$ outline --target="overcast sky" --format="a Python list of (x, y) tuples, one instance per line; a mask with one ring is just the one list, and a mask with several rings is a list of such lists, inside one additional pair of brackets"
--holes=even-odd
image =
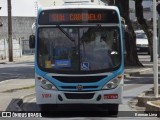
[[(56, 5), (62, 4), (62, 0), (10, 0), (12, 1), (12, 16), (36, 16), (36, 1), (39, 1), (37, 2), (44, 4), (45, 6), (47, 1), (48, 5), (52, 5), (54, 2), (55, 1)], [(2, 7), (2, 9), (0, 11), (0, 16), (6, 16), (8, 15), (7, 6), (7, 0), (0, 0), (0, 7)]]

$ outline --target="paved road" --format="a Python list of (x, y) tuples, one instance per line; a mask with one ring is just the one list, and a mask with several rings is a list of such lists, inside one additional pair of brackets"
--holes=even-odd
[[(132, 112), (128, 112), (129, 111), (135, 111), (136, 109), (136, 108), (130, 105), (129, 106), (130, 101), (136, 97), (141, 93), (144, 91), (148, 90), (149, 88), (153, 87), (153, 76), (151, 72), (149, 73), (151, 74), (145, 73), (144, 73), (141, 75), (129, 77), (130, 78), (125, 79), (124, 84), (124, 103), (119, 107), (119, 111), (125, 111), (123, 112), (119, 112), (119, 116), (130, 116), (129, 113), (131, 114), (131, 116), (133, 115)], [(26, 100), (27, 102), (24, 101), (22, 108), (25, 111), (39, 111), (39, 107), (36, 105), (35, 100), (35, 95), (31, 96)], [(71, 118), (72, 117), (77, 117), (82, 116), (87, 119), (88, 118), (84, 116), (92, 117), (93, 116), (93, 113), (88, 112), (82, 113), (77, 112), (77, 114), (75, 114), (75, 116), (67, 114), (67, 117)], [(94, 116), (101, 116), (101, 117), (105, 114), (102, 112), (97, 112), (95, 113), (94, 114)], [(56, 117), (60, 118), (62, 117), (66, 117), (66, 112), (65, 114), (61, 113), (58, 117), (58, 114)], [(63, 106), (62, 105), (61, 110), (64, 110)], [(75, 109), (77, 108), (73, 108), (73, 111), (77, 110)], [(143, 110), (141, 111), (145, 110), (143, 108), (139, 110)], [(71, 106), (69, 106), (69, 109), (71, 109)], [(92, 108), (92, 110), (95, 109), (97, 108)], [(56, 116), (51, 116), (51, 117), (55, 117)], [(83, 108), (79, 107), (83, 110)], [(105, 115), (107, 116), (106, 112)]]
[(26, 62), (24, 63), (20, 63), (4, 64), (0, 64), (0, 81), (8, 80), (13, 79), (29, 79), (34, 78), (34, 63), (32, 62)]
[[(148, 74), (149, 75), (144, 74), (127, 78), (124, 82), (124, 103), (119, 107), (119, 111), (126, 111), (127, 112), (122, 113), (120, 112), (119, 115), (123, 114), (128, 115), (129, 113), (128, 111), (135, 111), (135, 109), (130, 107), (129, 102), (139, 94), (149, 88), (153, 87), (153, 77), (152, 73)], [(0, 64), (0, 81), (12, 79), (18, 79), (16, 78), (23, 79), (27, 79), (34, 78), (34, 66), (33, 62), (27, 62), (23, 63), (5, 64)], [(46, 117), (49, 119), (52, 117), (62, 119), (76, 119), (85, 120), (89, 119), (91, 120), (104, 119), (102, 120), (107, 119), (107, 114), (102, 112), (92, 112), (88, 111), (90, 112), (82, 112), (80, 113), (78, 112), (73, 115), (73, 113), (69, 114), (67, 114), (64, 112), (57, 116), (45, 116)], [(26, 99), (26, 100), (22, 106), (23, 110), (26, 111), (39, 111), (39, 107), (36, 104), (34, 95), (27, 98)], [(124, 118), (118, 117), (118, 119), (138, 119), (140, 118), (136, 118), (126, 117)], [(73, 112), (76, 109), (78, 108), (73, 108)], [(83, 107), (80, 106), (81, 109), (83, 109)], [(146, 118), (144, 119), (148, 119), (150, 118)], [(98, 108), (93, 108), (96, 109)], [(153, 117), (152, 119), (154, 119)]]
[[(134, 98), (138, 96), (137, 95), (146, 90), (149, 90), (147, 89), (153, 87), (153, 84), (142, 84), (142, 82), (139, 83), (141, 84), (136, 83), (132, 84), (134, 83), (130, 84), (125, 84), (124, 87), (124, 103), (121, 105), (120, 106), (119, 111), (132, 111), (132, 110), (128, 104), (129, 101)], [(39, 107), (35, 104), (35, 96), (33, 95), (34, 96), (29, 96), (31, 97), (26, 100), (30, 102), (29, 103), (25, 103), (23, 106), (23, 108), (25, 111), (36, 110), (34, 111), (39, 111)], [(131, 80), (125, 80), (125, 83), (129, 81)], [(145, 83), (145, 80), (142, 81)], [(147, 81), (148, 83), (148, 80)]]

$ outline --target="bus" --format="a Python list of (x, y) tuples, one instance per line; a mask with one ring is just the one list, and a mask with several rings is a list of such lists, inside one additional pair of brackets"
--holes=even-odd
[(43, 8), (39, 10), (36, 22), (36, 31), (35, 36), (33, 35), (30, 36), (30, 48), (35, 48), (35, 80), (36, 102), (40, 106), (41, 110), (48, 110), (48, 106), (53, 106), (49, 109), (55, 109), (58, 105), (71, 104), (89, 104), (101, 107), (108, 110), (109, 114), (117, 115), (119, 106), (122, 102), (123, 82), (124, 63), (123, 50), (123, 31), (120, 14), (118, 8), (114, 6), (97, 5), (90, 3), (71, 3), (69, 4), (65, 4), (61, 6), (55, 6), (51, 8)]

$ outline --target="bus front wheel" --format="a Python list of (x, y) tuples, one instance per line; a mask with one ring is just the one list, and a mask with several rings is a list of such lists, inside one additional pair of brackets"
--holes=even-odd
[(107, 110), (108, 115), (113, 116), (117, 116), (118, 114), (119, 104), (107, 104), (103, 105), (103, 107), (106, 111)]
[(57, 106), (58, 105), (50, 104), (40, 104), (39, 107), (40, 107), (40, 111), (45, 112), (47, 112), (56, 110)]
[(107, 106), (108, 110), (108, 114), (111, 115), (117, 116), (118, 114), (119, 104), (108, 104)]

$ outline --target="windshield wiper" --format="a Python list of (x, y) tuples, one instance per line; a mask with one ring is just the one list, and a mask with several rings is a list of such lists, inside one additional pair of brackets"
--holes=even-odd
[[(82, 43), (86, 41), (88, 41), (88, 36), (90, 36), (96, 32), (98, 31), (98, 29), (102, 27), (100, 24), (97, 24), (96, 26), (89, 28), (88, 29), (85, 33), (84, 32), (82, 38), (81, 36), (81, 41)], [(92, 40), (91, 39), (91, 41), (92, 41)]]
[(69, 40), (73, 41), (71, 42), (75, 42), (75, 41), (63, 28), (59, 25), (56, 26), (66, 35), (67, 38), (68, 36)]
[(100, 27), (101, 29), (101, 25), (99, 24), (98, 23), (92, 32), (95, 33)]

